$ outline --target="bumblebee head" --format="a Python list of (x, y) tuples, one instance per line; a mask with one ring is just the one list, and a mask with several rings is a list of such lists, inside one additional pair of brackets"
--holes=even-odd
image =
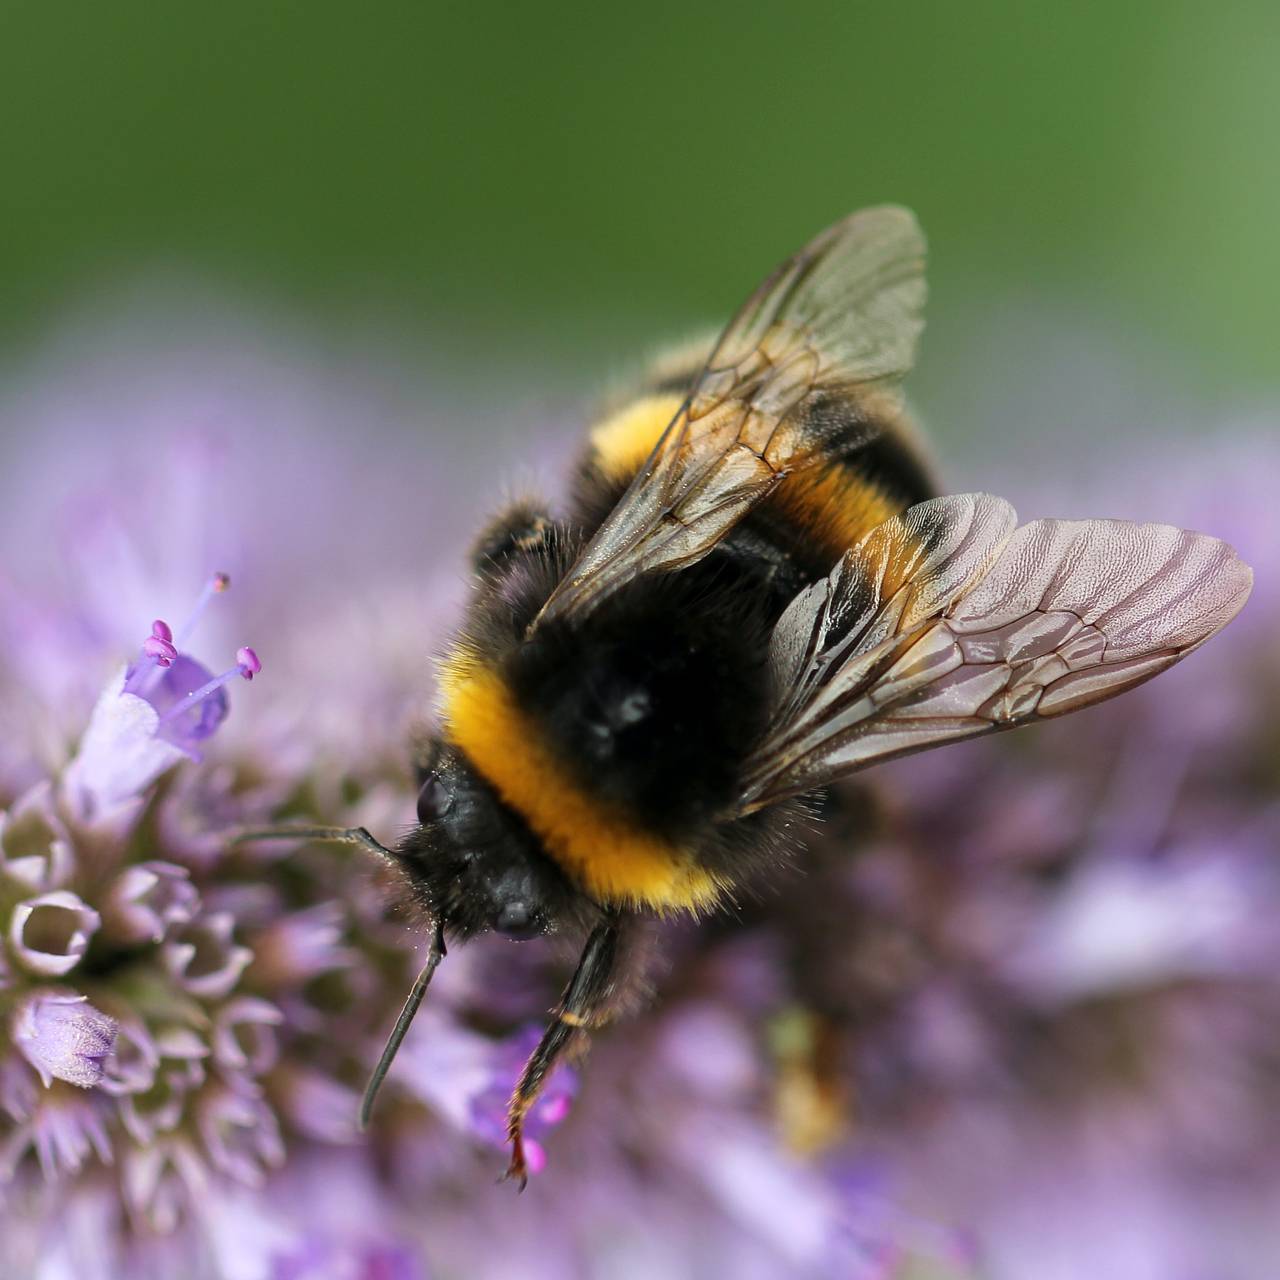
[(447, 933), (464, 940), (490, 929), (518, 941), (549, 932), (558, 922), (571, 891), (561, 872), (541, 850), (538, 840), (456, 747), (440, 742), (429, 752), (428, 763), (421, 767), (417, 812), (419, 825), (401, 843), (396, 853), (423, 906), (441, 921)]

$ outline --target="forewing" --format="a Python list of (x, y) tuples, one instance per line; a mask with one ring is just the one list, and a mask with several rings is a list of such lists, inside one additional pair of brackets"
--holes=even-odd
[[(627, 491), (545, 605), (538, 622), (587, 608), (639, 573), (677, 570), (701, 559), (790, 472), (826, 458), (839, 425), (842, 449), (850, 446), (847, 424), (811, 411), (826, 396), (854, 390), (890, 395), (910, 366), (922, 324), (924, 240), (912, 213), (887, 206), (859, 211), (822, 234), (781, 267), (751, 296), (723, 333), (683, 405)], [(868, 441), (875, 430), (868, 418)]]
[[(773, 727), (750, 766), (738, 813), (750, 812), (874, 763), (949, 741), (1075, 711), (1131, 688), (1172, 665), (1224, 627), (1247, 601), (1252, 574), (1227, 544), (1209, 536), (1164, 525), (1098, 520), (1038, 520), (1011, 532), (1012, 510), (995, 498), (952, 498), (922, 503), (881, 527), (845, 556), (829, 577), (800, 595), (777, 624), (771, 657), (776, 699)], [(933, 527), (932, 549), (909, 559), (910, 525)]]

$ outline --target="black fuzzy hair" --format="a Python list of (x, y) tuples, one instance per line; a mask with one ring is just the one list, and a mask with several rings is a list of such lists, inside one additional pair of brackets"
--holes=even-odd
[[(676, 574), (646, 576), (630, 584), (583, 618), (541, 626), (526, 644), (528, 627), (583, 546), (587, 534), (571, 524), (541, 522), (538, 543), (484, 564), (458, 642), (504, 672), (522, 706), (539, 725), (579, 785), (628, 817), (639, 828), (691, 848), (702, 865), (739, 885), (793, 855), (806, 808), (794, 803), (733, 822), (717, 821), (737, 795), (742, 764), (764, 730), (767, 707), (766, 661), (770, 627), (801, 583), (786, 564), (763, 557), (752, 543), (734, 539), (702, 562)], [(504, 529), (529, 526), (533, 506), (523, 502), (492, 523), (486, 544), (511, 545)]]

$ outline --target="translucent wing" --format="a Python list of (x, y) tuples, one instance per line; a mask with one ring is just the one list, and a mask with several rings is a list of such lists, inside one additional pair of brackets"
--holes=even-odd
[[(848, 420), (821, 413), (822, 400), (840, 392), (888, 396), (910, 366), (922, 324), (924, 239), (911, 212), (889, 206), (861, 210), (826, 231), (778, 269), (744, 305), (719, 340), (685, 402), (629, 488), (544, 607), (539, 622), (587, 607), (639, 573), (682, 568), (702, 558), (791, 471), (824, 459), (838, 434), (842, 450), (851, 445)], [(867, 440), (878, 430), (868, 415)]]
[(798, 595), (779, 620), (772, 641), (771, 666), (775, 700), (772, 728), (751, 762), (737, 813), (748, 813), (883, 760), (949, 741), (1074, 711), (1129, 689), (1170, 666), (1224, 627), (1245, 604), (1252, 574), (1228, 545), (1212, 537), (1163, 525), (1100, 520), (1038, 520), (1016, 529), (1011, 506), (987, 495), (962, 495), (924, 502), (880, 526), (846, 555), (829, 576)]

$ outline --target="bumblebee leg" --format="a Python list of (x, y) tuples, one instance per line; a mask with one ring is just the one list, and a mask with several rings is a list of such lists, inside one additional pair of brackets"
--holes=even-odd
[(362, 847), (382, 857), (395, 860), (394, 853), (374, 838), (365, 828), (316, 827), (283, 825), (276, 827), (244, 831), (236, 835), (231, 841), (233, 845), (256, 840), (292, 839), (354, 844)]
[(550, 515), (538, 504), (526, 501), (516, 503), (495, 517), (482, 532), (473, 547), (471, 557), (473, 569), (478, 572), (488, 568), (500, 567), (515, 556), (529, 553), (542, 547), (551, 533), (553, 525)]
[(508, 1106), (507, 1135), (512, 1148), (511, 1160), (503, 1179), (516, 1179), (522, 1191), (527, 1182), (527, 1169), (523, 1144), (523, 1126), (525, 1118), (562, 1053), (577, 1036), (604, 1019), (612, 992), (618, 949), (620, 917), (611, 913), (590, 935), (576, 969), (556, 1008), (553, 1019), (525, 1066)]

